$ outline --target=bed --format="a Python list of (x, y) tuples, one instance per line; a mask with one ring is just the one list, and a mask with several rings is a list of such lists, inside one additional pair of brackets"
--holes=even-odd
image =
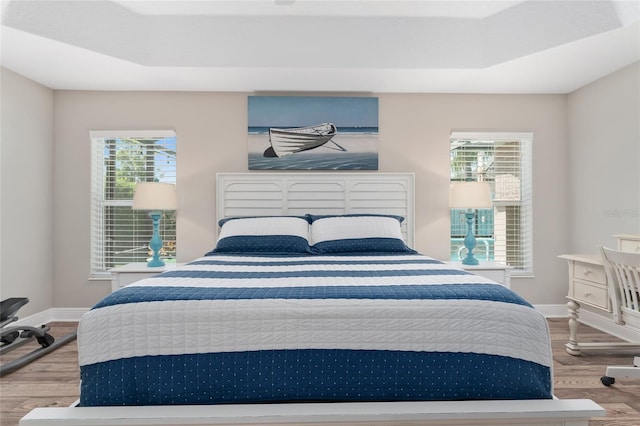
[(559, 401), (553, 398), (552, 357), (546, 320), (529, 303), (504, 286), (413, 251), (413, 174), (219, 174), (217, 192), (219, 232), (215, 249), (180, 268), (128, 285), (100, 301), (82, 319), (77, 330), (82, 394), (76, 406), (64, 409), (37, 409), (21, 420), (21, 425), (68, 424), (390, 424), (443, 424), (587, 424), (587, 419), (604, 411), (590, 400)]

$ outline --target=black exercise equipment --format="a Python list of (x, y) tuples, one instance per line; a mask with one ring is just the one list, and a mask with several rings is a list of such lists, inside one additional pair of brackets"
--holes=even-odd
[(0, 302), (0, 353), (7, 352), (29, 341), (34, 337), (42, 347), (32, 352), (6, 364), (0, 365), (0, 377), (11, 372), (36, 359), (52, 351), (76, 338), (76, 333), (74, 332), (67, 335), (57, 341), (48, 332), (51, 328), (47, 325), (42, 325), (38, 327), (23, 325), (10, 325), (18, 320), (16, 313), (20, 308), (28, 303), (29, 299), (25, 297), (20, 297), (16, 298), (9, 298)]

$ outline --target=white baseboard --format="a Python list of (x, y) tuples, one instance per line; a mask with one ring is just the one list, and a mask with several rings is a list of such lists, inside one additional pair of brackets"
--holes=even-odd
[(10, 325), (26, 325), (38, 327), (39, 325), (51, 322), (78, 322), (83, 314), (89, 310), (89, 308), (51, 308), (44, 311), (20, 319)]
[[(79, 321), (82, 315), (90, 309), (88, 308), (52, 308), (19, 320), (16, 324), (33, 325), (33, 326), (51, 322), (75, 322)], [(567, 309), (566, 305), (534, 305), (546, 318), (563, 318), (567, 317)]]
[(539, 311), (547, 318), (566, 318), (568, 314), (567, 306), (563, 304), (542, 304), (533, 306)]
[[(18, 320), (16, 325), (27, 325), (38, 326), (45, 323), (52, 322), (78, 322), (83, 314), (89, 310), (89, 308), (52, 308)], [(567, 318), (567, 309), (565, 305), (534, 305), (546, 318)]]
[[(31, 325), (39, 324), (56, 321), (61, 322), (75, 322), (79, 321), (82, 315), (90, 309), (88, 308), (52, 308), (19, 320), (17, 323)], [(567, 309), (566, 305), (560, 304), (561, 305), (543, 304), (544, 305), (533, 305), (547, 318), (563, 318), (567, 317)]]
[[(611, 318), (593, 312), (585, 309), (581, 309), (579, 320), (582, 323), (627, 341), (634, 342), (640, 342), (640, 333), (629, 328), (614, 323)], [(88, 308), (52, 308), (19, 320), (16, 324), (38, 326), (45, 323), (52, 322), (75, 322), (79, 321), (82, 315), (90, 309)], [(547, 318), (567, 318), (567, 307), (563, 304), (543, 304), (534, 306)]]

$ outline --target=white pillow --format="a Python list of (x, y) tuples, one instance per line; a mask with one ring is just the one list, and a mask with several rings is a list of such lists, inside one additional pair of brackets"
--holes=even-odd
[(343, 216), (333, 216), (314, 219), (311, 225), (311, 252), (316, 253), (345, 253), (368, 252), (393, 252), (416, 253), (406, 245), (403, 240), (400, 224), (401, 220), (395, 217), (378, 215), (345, 215)]

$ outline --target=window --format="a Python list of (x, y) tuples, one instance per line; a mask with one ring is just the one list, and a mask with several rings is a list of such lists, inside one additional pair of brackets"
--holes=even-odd
[[(532, 255), (531, 242), (532, 230), (531, 157), (532, 133), (484, 133), (452, 132), (450, 140), (450, 181), (486, 181), (490, 183), (493, 199), (493, 209), (478, 210), (474, 227), (477, 243), (474, 253), (479, 260), (495, 260), (513, 267), (513, 275), (532, 275)], [(451, 209), (451, 260), (459, 260), (466, 255), (463, 240), (468, 228), (461, 209)]]
[[(92, 147), (92, 173), (91, 210), (92, 218), (91, 241), (91, 276), (97, 278), (108, 276), (110, 268), (132, 262), (146, 262), (150, 254), (148, 246), (153, 231), (152, 222), (146, 211), (131, 210), (136, 182), (155, 181), (175, 183), (176, 175), (176, 137), (174, 131), (92, 131), (90, 135)], [(164, 212), (159, 231), (164, 244), (161, 256), (169, 261), (175, 258), (176, 224), (175, 212)]]

